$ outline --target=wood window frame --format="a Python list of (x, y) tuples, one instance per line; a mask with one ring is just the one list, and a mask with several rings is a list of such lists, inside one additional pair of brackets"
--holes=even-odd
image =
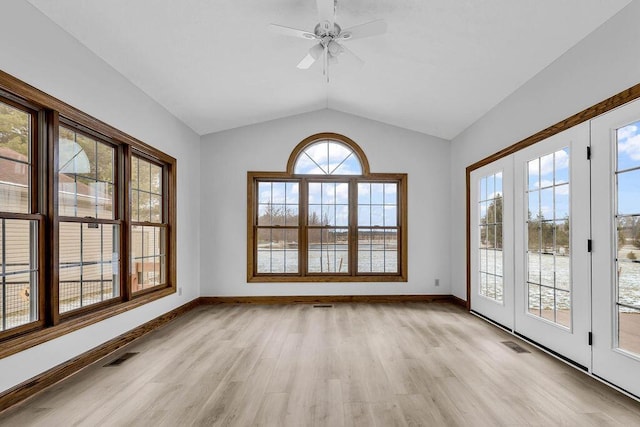
[[(1, 217), (37, 220), (40, 224), (38, 232), (38, 304), (39, 315), (37, 321), (0, 332), (0, 359), (11, 355), (172, 294), (176, 292), (176, 263), (177, 160), (171, 156), (39, 90), (0, 70), (0, 101), (32, 114), (33, 143), (31, 159), (32, 167), (31, 214), (0, 214)], [(58, 230), (60, 222), (90, 222), (120, 224), (120, 260), (118, 266), (120, 272), (119, 295), (109, 300), (60, 314), (58, 309), (59, 303), (59, 244)], [(100, 220), (94, 218), (58, 217), (56, 210), (58, 193), (57, 176), (58, 153), (56, 149), (60, 124), (115, 147), (114, 176), (117, 184), (114, 188), (114, 219)], [(163, 227), (166, 231), (166, 284), (132, 294), (128, 280), (130, 268), (130, 231), (131, 225), (129, 199), (130, 189), (131, 157), (134, 150), (163, 168)]]
[[(248, 171), (247, 176), (247, 283), (275, 282), (404, 282), (408, 281), (407, 206), (407, 173), (371, 173), (368, 161), (362, 149), (351, 138), (335, 133), (319, 133), (307, 137), (294, 148), (288, 160), (286, 172), (260, 172)], [(348, 273), (327, 273), (307, 272), (307, 230), (311, 227), (307, 226), (308, 186), (309, 182), (349, 182), (349, 231), (348, 244), (349, 250)], [(298, 229), (298, 273), (257, 273), (258, 186), (260, 182), (299, 182), (298, 226), (291, 226)], [(357, 195), (357, 187), (359, 183), (393, 183), (397, 185), (397, 210), (398, 248), (398, 272), (390, 273), (357, 273), (358, 245), (357, 236), (358, 230), (357, 217), (358, 200)], [(323, 140), (334, 140), (347, 146), (357, 155), (362, 167), (362, 175), (302, 175), (294, 173), (294, 168), (299, 155), (309, 146)]]

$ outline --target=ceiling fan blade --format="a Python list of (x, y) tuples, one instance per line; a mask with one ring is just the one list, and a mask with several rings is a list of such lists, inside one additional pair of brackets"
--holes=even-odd
[(319, 22), (327, 21), (331, 23), (330, 28), (332, 28), (335, 21), (335, 0), (316, 0), (318, 12)]
[(298, 63), (297, 68), (300, 69), (306, 69), (310, 68), (323, 53), (324, 49), (321, 44), (317, 44), (310, 48), (306, 56)]
[(269, 29), (273, 32), (278, 34), (300, 38), (309, 39), (317, 39), (316, 35), (307, 31), (305, 31), (289, 27), (279, 25), (275, 24), (270, 24)]
[(343, 52), (347, 57), (351, 58), (352, 61), (356, 63), (358, 67), (360, 67), (364, 66), (365, 61), (363, 60), (358, 56), (351, 50), (344, 45), (341, 45)]
[(379, 35), (385, 33), (387, 29), (387, 25), (385, 21), (380, 19), (366, 23), (342, 30), (338, 38), (339, 40), (343, 41), (368, 37)]
[(309, 53), (298, 63), (297, 68), (300, 69), (307, 69), (309, 68), (315, 63), (316, 59), (312, 57)]

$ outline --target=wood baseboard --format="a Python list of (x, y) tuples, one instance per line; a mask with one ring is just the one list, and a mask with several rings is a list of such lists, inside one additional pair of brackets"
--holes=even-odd
[(325, 303), (393, 303), (416, 302), (448, 302), (460, 305), (452, 295), (330, 295), (324, 296), (220, 296), (200, 297), (200, 303), (205, 305), (214, 304), (302, 304)]
[(404, 303), (409, 302), (450, 303), (461, 306), (466, 307), (467, 302), (452, 295), (333, 295), (331, 296), (263, 296), (241, 297), (200, 297), (129, 331), (64, 363), (50, 369), (0, 394), (0, 412), (29, 398), (48, 387), (64, 379), (126, 345), (182, 315), (201, 305), (224, 304), (302, 304), (325, 303)]
[(198, 298), (162, 315), (78, 356), (48, 370), (0, 394), (0, 412), (34, 395), (38, 392), (70, 376), (85, 367), (97, 361), (129, 343), (166, 324), (199, 305)]

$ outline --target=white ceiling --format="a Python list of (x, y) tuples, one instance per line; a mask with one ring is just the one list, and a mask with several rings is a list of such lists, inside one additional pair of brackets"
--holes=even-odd
[(329, 108), (448, 139), (454, 137), (630, 2), (621, 0), (338, 0), (337, 22), (344, 28), (380, 18), (388, 23), (388, 32), (382, 36), (350, 41), (348, 47), (367, 62), (362, 69), (345, 60), (330, 67), (331, 82), (326, 84), (320, 63), (306, 72), (295, 67), (314, 42), (287, 37), (269, 32), (266, 25), (274, 23), (312, 31), (318, 20), (314, 0), (28, 0), (36, 7), (200, 135), (315, 110)]

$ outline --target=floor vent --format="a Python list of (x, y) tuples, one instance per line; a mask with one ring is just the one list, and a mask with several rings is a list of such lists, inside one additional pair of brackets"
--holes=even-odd
[(105, 367), (114, 366), (118, 366), (139, 353), (137, 352), (127, 352), (129, 353), (125, 353), (118, 358), (107, 364), (103, 366)]
[(517, 353), (529, 353), (531, 352), (527, 350), (516, 343), (512, 341), (505, 341), (501, 343), (503, 344), (511, 349)]
[(314, 303), (313, 308), (331, 308), (334, 306), (331, 304), (315, 304)]

